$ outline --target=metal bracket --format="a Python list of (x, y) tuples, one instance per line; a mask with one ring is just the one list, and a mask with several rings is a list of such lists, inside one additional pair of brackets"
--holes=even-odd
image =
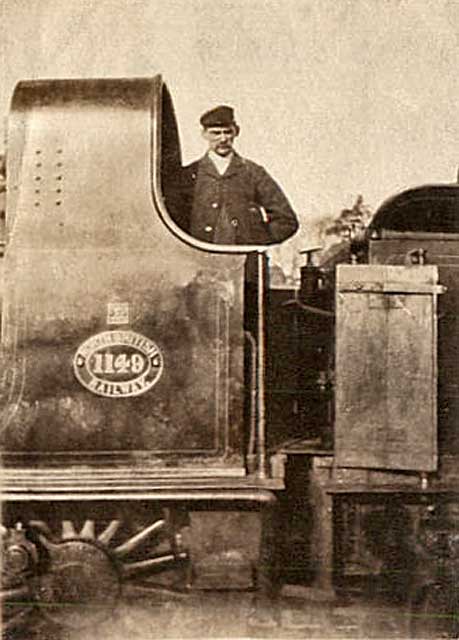
[(353, 281), (345, 283), (339, 290), (341, 293), (347, 292), (352, 293), (398, 294), (437, 295), (445, 293), (447, 289), (444, 285), (435, 285), (426, 283), (404, 282), (390, 282)]

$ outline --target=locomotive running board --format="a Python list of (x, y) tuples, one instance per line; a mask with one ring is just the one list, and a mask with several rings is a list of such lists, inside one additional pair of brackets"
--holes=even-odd
[(115, 471), (73, 468), (69, 469), (11, 470), (3, 469), (0, 475), (1, 493), (2, 500), (21, 501), (74, 500), (157, 500), (219, 500), (250, 500), (263, 501), (263, 491), (281, 490), (285, 487), (282, 479), (276, 478), (263, 479), (255, 476), (235, 477), (175, 477), (163, 477), (144, 471), (136, 471), (128, 468)]

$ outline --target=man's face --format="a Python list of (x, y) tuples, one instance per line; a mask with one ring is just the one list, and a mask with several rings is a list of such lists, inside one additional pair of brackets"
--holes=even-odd
[(224, 157), (230, 154), (233, 148), (233, 144), (238, 132), (234, 125), (228, 126), (218, 126), (205, 128), (202, 134), (204, 138), (208, 143), (209, 149), (219, 155)]

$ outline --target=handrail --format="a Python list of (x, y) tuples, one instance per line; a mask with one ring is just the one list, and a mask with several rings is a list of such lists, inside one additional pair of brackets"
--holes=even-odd
[(257, 474), (259, 478), (267, 478), (266, 437), (266, 417), (265, 394), (265, 374), (266, 364), (265, 341), (266, 337), (265, 318), (265, 283), (264, 260), (264, 251), (259, 251), (257, 255), (257, 268), (258, 272), (257, 287), (257, 337), (258, 341), (257, 362), (257, 385), (258, 389), (257, 402), (258, 425), (257, 454), (258, 463)]

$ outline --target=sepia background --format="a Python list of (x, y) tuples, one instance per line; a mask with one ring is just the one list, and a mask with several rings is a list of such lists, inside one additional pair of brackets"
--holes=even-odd
[[(7, 116), (15, 84), (22, 79), (132, 77), (162, 75), (173, 97), (180, 131), (185, 164), (204, 153), (205, 145), (200, 135), (199, 117), (204, 110), (224, 102), (233, 105), (242, 131), (236, 147), (243, 154), (266, 167), (282, 186), (300, 218), (301, 230), (282, 247), (271, 249), (272, 260), (291, 278), (298, 277), (299, 250), (333, 241), (323, 231), (346, 208), (353, 207), (360, 193), (370, 212), (398, 191), (418, 184), (456, 181), (459, 163), (457, 146), (459, 123), (455, 112), (458, 89), (459, 49), (459, 0), (0, 0), (0, 153), (8, 151)], [(111, 632), (106, 636), (118, 640), (129, 637), (147, 640), (149, 624), (160, 634), (161, 626), (148, 609), (140, 607), (124, 607), (119, 617), (109, 622)], [(189, 618), (177, 618), (177, 628), (185, 633), (196, 623), (196, 611), (191, 611)], [(95, 632), (91, 629), (72, 640), (92, 639)], [(250, 600), (244, 596), (244, 616), (249, 617)], [(169, 624), (170, 609), (164, 608), (164, 620)], [(123, 627), (115, 626), (122, 616)]]
[(201, 156), (205, 147), (199, 131), (199, 115), (219, 102), (233, 105), (242, 130), (237, 149), (244, 155), (264, 165), (284, 188), (299, 216), (303, 228), (284, 248), (272, 252), (289, 270), (300, 263), (296, 250), (322, 242), (319, 221), (335, 218), (344, 207), (351, 207), (360, 193), (372, 212), (392, 193), (422, 183), (455, 181), (459, 160), (457, 150), (459, 122), (455, 112), (459, 62), (459, 1), (451, 0), (1, 0), (2, 34), (0, 104), (4, 140), (9, 103), (15, 83), (26, 78), (114, 77), (163, 75), (174, 99), (181, 134), (184, 163)]

